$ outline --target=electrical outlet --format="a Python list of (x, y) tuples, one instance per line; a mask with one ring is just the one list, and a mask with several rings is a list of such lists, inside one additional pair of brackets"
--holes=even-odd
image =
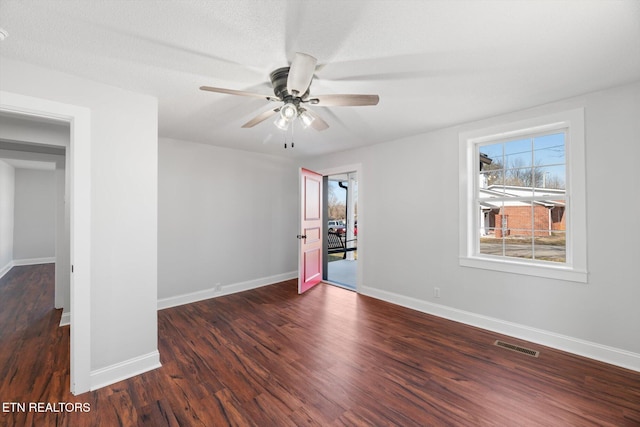
[(221, 292), (221, 283), (216, 283), (214, 287), (214, 291), (217, 293)]
[(434, 287), (434, 297), (436, 298), (440, 298), (440, 288), (438, 287)]

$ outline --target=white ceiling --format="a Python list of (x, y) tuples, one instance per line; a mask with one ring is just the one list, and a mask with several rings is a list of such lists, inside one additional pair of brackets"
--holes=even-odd
[[(163, 0), (111, 1), (97, 0), (1, 0), (0, 25), (10, 36), (0, 44), (0, 55), (41, 65), (159, 98), (159, 136), (287, 156), (313, 155), (378, 143), (530, 107), (640, 79), (640, 0), (566, 1), (431, 1), (231, 0)], [(311, 94), (356, 93), (381, 95), (378, 107), (314, 107), (331, 126), (324, 132), (295, 128), (295, 149), (283, 150), (284, 135), (268, 120), (251, 129), (240, 129), (244, 122), (275, 105), (262, 100), (200, 91), (198, 86), (205, 85), (272, 94), (268, 81), (271, 70), (287, 65), (297, 50), (317, 57), (319, 64), (311, 89)]]

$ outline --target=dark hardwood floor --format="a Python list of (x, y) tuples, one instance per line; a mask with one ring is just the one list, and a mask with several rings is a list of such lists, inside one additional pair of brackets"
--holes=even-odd
[[(295, 280), (158, 312), (160, 349), (162, 368), (77, 397), (69, 393), (69, 327), (58, 328), (60, 311), (53, 308), (53, 265), (15, 267), (0, 281), (0, 398), (1, 402), (65, 402), (90, 404), (90, 412), (0, 412), (1, 426), (227, 426), (299, 426), (303, 425), (410, 426), (591, 426), (640, 426), (640, 373), (630, 371), (399, 307), (328, 285), (320, 285), (301, 297), (296, 294)], [(535, 358), (493, 346), (497, 338), (542, 352)]]

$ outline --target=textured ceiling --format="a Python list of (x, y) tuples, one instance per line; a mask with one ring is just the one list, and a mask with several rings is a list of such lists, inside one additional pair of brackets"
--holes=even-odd
[[(287, 156), (313, 155), (378, 143), (538, 105), (640, 79), (640, 2), (636, 0), (618, 1), (402, 1), (198, 0), (148, 0), (126, 1), (86, 0), (1, 0), (0, 25), (10, 36), (0, 44), (0, 55), (158, 97), (160, 136)], [(197, 89), (205, 85), (272, 94), (268, 79), (270, 71), (288, 64), (296, 50), (314, 55), (319, 63), (311, 89), (311, 94), (356, 93), (381, 95), (378, 107), (314, 107), (331, 127), (324, 132), (294, 128), (295, 149), (283, 150), (284, 135), (268, 120), (251, 129), (240, 129), (244, 122), (275, 105), (258, 99), (204, 92)]]

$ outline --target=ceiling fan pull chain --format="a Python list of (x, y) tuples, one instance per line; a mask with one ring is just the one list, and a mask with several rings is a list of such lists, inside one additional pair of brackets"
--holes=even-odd
[(291, 125), (291, 148), (294, 148), (294, 130), (296, 121), (294, 120)]

